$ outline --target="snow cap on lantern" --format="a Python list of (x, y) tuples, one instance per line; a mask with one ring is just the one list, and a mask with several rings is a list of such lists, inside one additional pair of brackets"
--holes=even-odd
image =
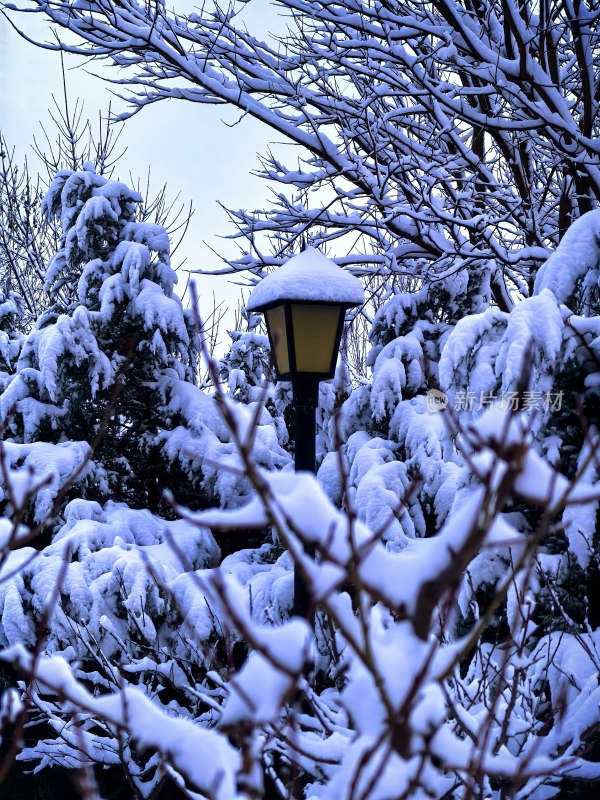
[(360, 281), (310, 246), (259, 282), (251, 293), (247, 306), (248, 311), (259, 311), (264, 313), (278, 377), (284, 380), (308, 379), (325, 380), (333, 378), (346, 310), (364, 302), (364, 292)]

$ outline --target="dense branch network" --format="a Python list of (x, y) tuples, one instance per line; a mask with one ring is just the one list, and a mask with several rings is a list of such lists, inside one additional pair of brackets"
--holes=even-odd
[(529, 295), (535, 271), (572, 220), (595, 205), (600, 194), (597, 80), (598, 46), (597, 4), (561, 0), (535, 5), (506, 0), (369, 3), (358, 0), (282, 0), (277, 4), (290, 19), (286, 35), (263, 42), (246, 31), (234, 5), (186, 15), (167, 10), (165, 3), (99, 2), (80, 4), (35, 1), (33, 8), (70, 33), (57, 44), (43, 45), (110, 61), (124, 71), (114, 82), (129, 88), (130, 114), (166, 98), (235, 106), (299, 146), (297, 167), (282, 163), (272, 152), (264, 157), (261, 175), (282, 185), (273, 207), (262, 212), (230, 212), (246, 245), (232, 267), (253, 269), (275, 264), (302, 240), (359, 256), (347, 260), (358, 274), (396, 275), (398, 285), (406, 289), (405, 272), (433, 281), (458, 268), (490, 273), (494, 301), (506, 311), (515, 292)]

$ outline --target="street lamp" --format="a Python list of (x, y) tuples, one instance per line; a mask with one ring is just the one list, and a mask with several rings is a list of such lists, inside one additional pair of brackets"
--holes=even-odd
[[(275, 367), (279, 379), (292, 382), (295, 411), (295, 469), (315, 472), (316, 408), (318, 404), (318, 387), (320, 381), (331, 379), (334, 375), (346, 311), (364, 302), (364, 291), (359, 280), (339, 267), (316, 249), (308, 247), (258, 283), (250, 294), (246, 309), (264, 313)], [(294, 574), (294, 614), (305, 617), (309, 614), (309, 599), (306, 586), (296, 568)]]

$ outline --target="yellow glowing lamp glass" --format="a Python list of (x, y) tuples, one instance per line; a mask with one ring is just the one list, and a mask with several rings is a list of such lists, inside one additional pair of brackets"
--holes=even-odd
[(313, 303), (283, 302), (265, 310), (266, 321), (277, 374), (282, 379), (289, 379), (311, 377), (323, 380), (333, 377), (343, 325), (346, 307), (340, 304), (323, 304)]
[(343, 321), (343, 309), (339, 306), (321, 305), (291, 304), (291, 310), (296, 366), (296, 373), (319, 373), (328, 374), (335, 369), (335, 362), (338, 350), (337, 335)]
[(272, 352), (274, 355), (275, 366), (278, 374), (286, 374), (290, 372), (288, 349), (287, 333), (285, 309), (284, 305), (279, 305), (266, 311), (266, 320)]

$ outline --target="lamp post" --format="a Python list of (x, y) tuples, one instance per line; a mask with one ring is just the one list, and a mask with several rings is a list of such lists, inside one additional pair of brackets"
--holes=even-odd
[[(258, 283), (250, 294), (246, 309), (264, 313), (275, 367), (279, 379), (292, 382), (295, 411), (295, 470), (316, 472), (316, 415), (319, 381), (331, 379), (334, 375), (346, 311), (364, 302), (364, 291), (359, 280), (339, 267), (316, 249), (308, 247)], [(299, 569), (294, 569), (294, 614), (307, 618), (310, 611), (310, 599)]]

